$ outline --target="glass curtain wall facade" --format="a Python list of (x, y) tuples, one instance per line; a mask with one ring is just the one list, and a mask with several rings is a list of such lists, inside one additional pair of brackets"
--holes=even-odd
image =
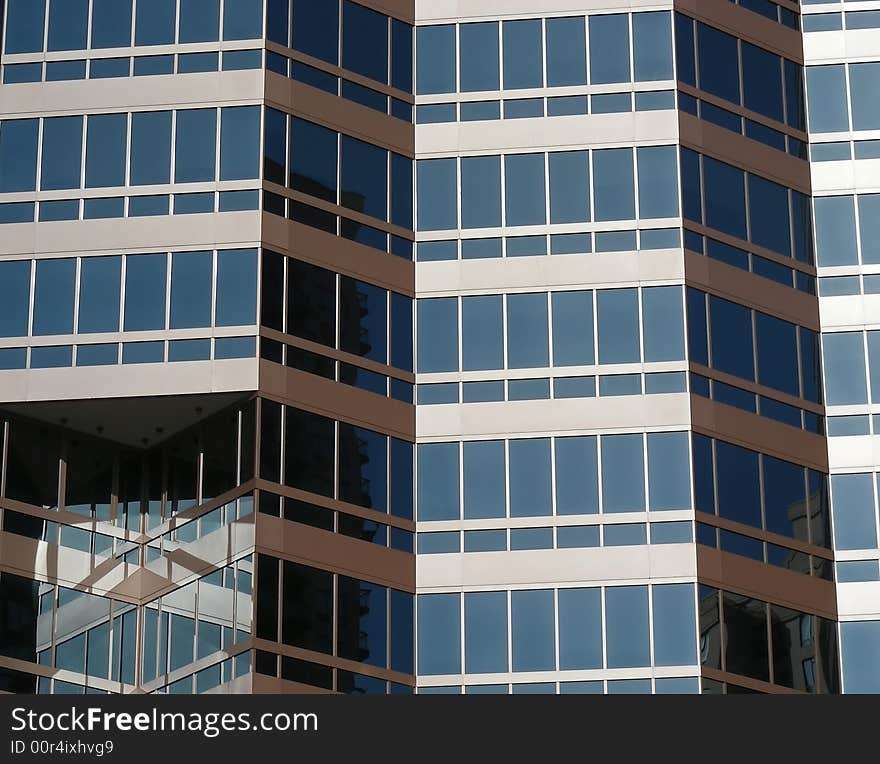
[(875, 114), (874, 12), (866, 2), (545, 0), (528, 8), (510, 0), (4, 0), (0, 74), (0, 691), (29, 693), (226, 692), (409, 694), (827, 693), (880, 691), (877, 459), (873, 456), (875, 343), (872, 278)]

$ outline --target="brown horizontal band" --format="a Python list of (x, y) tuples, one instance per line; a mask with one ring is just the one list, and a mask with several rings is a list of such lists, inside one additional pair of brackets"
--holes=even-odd
[(825, 438), (722, 403), (691, 394), (690, 398), (691, 406), (692, 425), (695, 432), (822, 472), (828, 473), (827, 442)]
[(706, 666), (701, 666), (701, 676), (707, 679), (732, 684), (766, 694), (775, 694), (798, 695), (807, 694), (802, 691), (736, 674), (731, 673)]
[(383, 375), (395, 378), (411, 384), (415, 384), (415, 374), (406, 371), (343, 351), (328, 347), (318, 343), (271, 329), (267, 327), (261, 327), (260, 336), (275, 341), (298, 348), (374, 372)]
[(715, 588), (832, 620), (837, 618), (836, 588), (834, 583), (773, 566), (731, 553), (696, 545), (698, 582)]
[(261, 515), (257, 524), (255, 551), (279, 559), (298, 563), (314, 568), (376, 583), (411, 593), (415, 593), (415, 555), (336, 534), (332, 534), (300, 524), (295, 524), (267, 515)]
[(347, 99), (343, 98), (267, 70), (265, 77), (265, 101), (266, 105), (393, 151), (410, 158), (415, 157), (415, 129), (413, 124)]
[(411, 686), (415, 686), (415, 675), (405, 674), (394, 670), (377, 667), (363, 663), (302, 648), (287, 645), (280, 642), (273, 642), (265, 639), (255, 638), (252, 645), (255, 649), (301, 660), (380, 679)]
[(259, 478), (256, 482), (260, 491), (300, 501), (325, 508), (331, 511), (336, 511), (351, 515), (411, 532), (416, 532), (416, 522), (408, 520), (383, 512), (354, 505), (335, 499), (311, 493), (295, 488), (282, 485)]
[(287, 405), (412, 442), (415, 442), (415, 406), (387, 398), (304, 372), (261, 360), (259, 376), (261, 396)]
[(802, 64), (804, 60), (802, 35), (799, 30), (792, 29), (726, 0), (675, 0), (674, 7), (676, 11), (759, 46)]
[(735, 302), (771, 316), (781, 318), (816, 332), (820, 332), (818, 301), (817, 297), (777, 283), (771, 280), (704, 255), (685, 251), (685, 285), (715, 296)]
[(831, 550), (798, 540), (714, 515), (699, 511), (695, 511), (695, 521), (733, 532), (745, 535), (780, 546), (822, 558), (834, 562), (834, 555)]
[(263, 247), (279, 254), (289, 256), (415, 298), (415, 264), (402, 258), (309, 226), (264, 212), (262, 219), (262, 241)]
[(680, 139), (682, 146), (725, 163), (798, 191), (807, 196), (811, 194), (810, 163), (709, 122), (679, 111)]

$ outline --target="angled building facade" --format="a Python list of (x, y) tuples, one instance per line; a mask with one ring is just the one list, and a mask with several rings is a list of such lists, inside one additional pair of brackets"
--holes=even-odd
[(878, 13), (862, 2), (799, 5), (791, 0), (414, 0), (5, 0), (0, 80), (0, 691), (28, 693), (827, 693), (880, 691), (878, 556), (872, 393), (872, 215), (879, 171), (873, 164)]

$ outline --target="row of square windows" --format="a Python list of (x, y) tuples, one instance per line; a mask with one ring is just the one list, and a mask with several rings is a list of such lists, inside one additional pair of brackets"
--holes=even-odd
[[(221, 40), (221, 0), (142, 0), (135, 5), (133, 0), (9, 0), (6, 4), (6, 29), (4, 55), (12, 54), (126, 47), (210, 42)], [(263, 0), (223, 0), (222, 39), (228, 41), (262, 38)]]
[(261, 175), (259, 158), (261, 110), (258, 106), (161, 111), (7, 120), (0, 121), (0, 193), (20, 193), (36, 191), (203, 182), (258, 179)]
[(591, 365), (685, 360), (682, 290), (679, 286), (618, 289), (434, 298), (417, 300), (417, 371), (421, 373)]
[(57, 82), (89, 79), (93, 80), (177, 74), (182, 74), (260, 69), (262, 65), (262, 50), (235, 50), (222, 52), (222, 64), (219, 52), (206, 52), (172, 55), (105, 58), (86, 60), (49, 61), (45, 63), (45, 72), (43, 62), (3, 64), (3, 85), (42, 82)]
[(522, 226), (675, 217), (679, 216), (677, 159), (674, 145), (604, 149), (542, 153), (528, 153), (417, 160), (417, 230), (424, 231)]
[(137, 255), (32, 260), (7, 260), (0, 264), (0, 337), (20, 337), (102, 333), (172, 329), (253, 326), (257, 321), (257, 274), (258, 252), (255, 248), (230, 250), (165, 253)]
[(657, 584), (640, 586), (494, 591), (418, 595), (417, 600), (418, 674), (423, 676), (461, 674), (503, 674), (514, 672), (632, 668), (654, 666), (688, 666), (697, 662), (695, 588), (693, 584)]
[(419, 95), (580, 85), (665, 80), (673, 79), (671, 16), (668, 11), (631, 14), (609, 14), (561, 18), (511, 20), (475, 23), (423, 26), (417, 28), (417, 91)]

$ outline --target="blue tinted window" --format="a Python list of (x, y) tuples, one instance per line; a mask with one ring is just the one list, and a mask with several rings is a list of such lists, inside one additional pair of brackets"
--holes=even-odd
[(868, 402), (863, 337), (861, 332), (836, 332), (823, 335), (822, 341), (825, 378), (825, 390), (826, 400), (829, 405), (863, 404)]
[(213, 257), (212, 252), (186, 252), (172, 255), (172, 275), (170, 329), (184, 328), (205, 327), (211, 326), (211, 308)]
[(640, 362), (638, 289), (633, 289), (598, 290), (597, 297), (599, 358), (599, 364)]
[(417, 168), (418, 229), (424, 231), (450, 229), (457, 228), (457, 168), (455, 159), (435, 159), (433, 160), (418, 160)]
[(42, 63), (26, 63), (24, 64), (6, 64), (3, 69), (3, 84), (16, 84), (32, 82), (40, 82), (42, 79), (42, 71), (43, 67)]
[(50, 7), (48, 32), (47, 51), (81, 50), (86, 48), (89, 7), (89, 0), (52, 0)]
[(290, 186), (296, 190), (333, 202), (337, 202), (337, 132), (294, 117), (291, 122), (290, 145)]
[(131, 185), (147, 185), (168, 183), (170, 179), (171, 147), (171, 130), (172, 114), (169, 110), (162, 112), (141, 112), (132, 114), (131, 157)]
[(125, 48), (131, 45), (131, 0), (92, 0), (92, 48)]
[(589, 17), (590, 57), (590, 75), (592, 84), (627, 82), (631, 80), (630, 67), (630, 48), (628, 14), (612, 14), (610, 15), (595, 15)]
[(704, 157), (703, 164), (706, 216), (706, 225), (715, 228), (742, 239), (746, 239), (746, 219), (744, 173), (738, 169), (709, 157)]
[(874, 694), (880, 692), (880, 662), (877, 657), (877, 645), (880, 640), (880, 621), (864, 621), (862, 622), (845, 622), (840, 624), (841, 634), (841, 646), (843, 670), (843, 689), (848, 694)]
[(224, 0), (223, 23), (223, 40), (235, 40), (258, 39), (262, 37), (263, 31), (263, 4), (262, 0)]
[[(859, 232), (861, 248), (862, 263), (880, 263), (880, 195), (876, 194), (858, 196), (859, 218)], [(868, 287), (866, 282), (866, 293)]]
[(816, 246), (817, 263), (821, 266), (849, 265), (858, 263), (854, 201), (853, 196), (831, 196), (814, 198), (815, 214)]
[(578, 589), (560, 589), (558, 593), (559, 623), (559, 669), (564, 670), (587, 669), (600, 669), (603, 665), (601, 589), (597, 587)]
[(417, 446), (418, 466), (418, 483), (417, 488), (419, 521), (459, 519), (459, 447), (457, 443), (441, 443), (439, 444), (421, 444)]
[(512, 667), (513, 671), (549, 671), (555, 669), (555, 649), (554, 594), (552, 590), (530, 590), (511, 592), (511, 621)]
[(0, 262), (0, 336), (5, 337), (24, 336), (28, 334), (29, 303), (31, 274), (31, 260)]
[(113, 332), (119, 330), (119, 319), (121, 276), (121, 257), (96, 257), (82, 258), (81, 262), (78, 325), (79, 333)]
[(341, 153), (341, 201), (343, 206), (383, 220), (387, 218), (387, 151), (371, 144), (343, 135)]
[(144, 45), (154, 45), (171, 44), (175, 42), (176, 0), (150, 0), (150, 2), (141, 2), (137, 4), (135, 32), (135, 44), (139, 46)]
[(600, 221), (635, 219), (635, 205), (633, 157), (631, 148), (605, 149), (593, 152), (593, 162), (595, 206), (595, 220)]
[(205, 360), (209, 360), (211, 353), (211, 341), (208, 339), (197, 339), (193, 340), (181, 340), (171, 341), (169, 344), (168, 361), (172, 362), (185, 362)]
[(645, 511), (644, 466), (643, 439), (641, 434), (608, 435), (601, 438), (603, 512), (608, 513)]
[(694, 664), (697, 660), (697, 651), (695, 627), (696, 622), (693, 584), (671, 584), (652, 587), (653, 610), (654, 666), (673, 666)]
[(342, 45), (343, 67), (362, 75), (384, 83), (388, 82), (388, 20), (386, 16), (373, 10), (352, 2), (344, 0), (343, 7), (343, 41)]
[(72, 346), (55, 346), (53, 347), (36, 347), (31, 350), (31, 368), (37, 369), (50, 368), (62, 368), (72, 366)]
[(751, 241), (786, 256), (791, 256), (791, 242), (790, 238), (788, 190), (783, 186), (750, 174), (748, 178), (749, 192), (750, 234)]
[(633, 32), (634, 76), (635, 81), (652, 81), (673, 79), (671, 19), (670, 12), (636, 13), (632, 14)]
[(754, 367), (751, 310), (738, 304), (710, 295), (712, 367), (717, 369), (750, 380), (754, 380)]
[(585, 222), (591, 220), (590, 205), (590, 171), (589, 152), (553, 152), (549, 154), (550, 210), (550, 223), (564, 223)]
[(91, 188), (125, 185), (127, 114), (110, 114), (108, 115), (92, 115), (88, 116), (86, 159), (86, 187)]
[(553, 366), (592, 365), (595, 361), (593, 334), (593, 301), (592, 292), (556, 292), (551, 294), (553, 317)]
[(216, 125), (217, 113), (215, 109), (199, 109), (197, 110), (178, 110), (176, 120), (175, 165), (175, 182), (183, 183), (215, 180), (216, 142)]
[(550, 18), (546, 20), (547, 72), (547, 84), (550, 87), (580, 85), (587, 84), (586, 59), (586, 38), (585, 21), (583, 17), (573, 18)]
[(475, 519), (505, 517), (506, 511), (505, 441), (466, 442), (463, 446), (464, 519)]
[(418, 625), (418, 673), (425, 675), (461, 673), (461, 625), (460, 594), (443, 594), (419, 595), (417, 599), (418, 613), (417, 621)]
[(179, 22), (179, 43), (187, 43), (215, 41), (219, 39), (220, 9), (219, 0), (179, 0), (180, 5)]
[(507, 298), (507, 310), (508, 368), (524, 368), (549, 366), (547, 294), (543, 293), (535, 294), (510, 294)]
[(391, 156), (391, 223), (409, 229), (413, 229), (413, 160), (393, 152)]
[(650, 665), (650, 658), (648, 612), (648, 588), (643, 586), (609, 588), (605, 590), (607, 661), (607, 668), (624, 668)]
[(220, 180), (255, 179), (259, 177), (260, 167), (260, 107), (256, 106), (222, 108), (221, 116)]
[(508, 668), (507, 639), (507, 592), (476, 592), (464, 594), (465, 622), (465, 671), (471, 673), (493, 673), (506, 672)]
[(504, 362), (503, 329), (503, 301), (500, 295), (466, 297), (462, 298), (462, 367), (465, 371), (503, 368)]
[(783, 76), (780, 57), (763, 49), (743, 41), (742, 48), (743, 92), (743, 103), (745, 107), (781, 122), (784, 120), (783, 109)]
[(544, 156), (540, 154), (505, 155), (506, 224), (510, 226), (543, 224), (546, 222), (544, 168)]
[(795, 325), (766, 314), (757, 312), (756, 317), (757, 358), (758, 362), (758, 379), (760, 383), (795, 396), (799, 395), (798, 351)]
[(71, 334), (73, 330), (74, 296), (76, 269), (76, 259), (41, 260), (37, 262), (34, 302), (33, 335)]
[(658, 147), (641, 147), (637, 149), (639, 189), (639, 218), (649, 218), (677, 217), (679, 213), (678, 194), (678, 174), (675, 146), (660, 146)]
[(880, 107), (876, 96), (880, 80), (880, 63), (872, 62), (870, 63), (853, 63), (849, 65), (850, 89), (852, 112), (852, 130), (871, 130), (880, 128)]
[(417, 304), (418, 320), (418, 371), (424, 373), (457, 370), (459, 366), (458, 359), (458, 304), (456, 298), (437, 298), (439, 299), (419, 300)]
[(43, 50), (45, 15), (45, 0), (9, 0), (6, 4), (7, 23), (5, 44), (3, 52), (7, 54), (38, 52)]
[(408, 24), (392, 17), (392, 50), (391, 73), (391, 85), (408, 93), (412, 93), (413, 87), (413, 28)]
[(870, 473), (831, 476), (832, 506), (835, 548), (841, 550), (872, 549), (877, 547), (876, 513), (875, 512), (873, 479)]
[(838, 64), (829, 66), (807, 67), (806, 77), (809, 105), (808, 112), (810, 132), (824, 132), (845, 131), (849, 129), (846, 76), (845, 64)]
[(643, 314), (644, 358), (645, 362), (684, 360), (684, 325), (682, 309), (682, 295), (680, 286), (644, 288), (642, 292)]
[(691, 498), (688, 433), (683, 432), (651, 433), (647, 434), (648, 458), (649, 504), (651, 510), (670, 510), (691, 508)]
[(257, 251), (252, 249), (244, 250), (227, 250), (218, 252), (216, 312), (216, 326), (240, 326), (256, 324)]
[(758, 453), (721, 441), (716, 441), (716, 449), (718, 496), (718, 514), (722, 517), (758, 528), (762, 527), (760, 489), (758, 470)]
[(32, 191), (36, 190), (37, 147), (39, 119), (27, 119), (25, 120), (3, 120), (0, 124), (0, 192), (6, 193)]
[(704, 90), (734, 103), (740, 103), (739, 67), (738, 59), (737, 42), (735, 37), (698, 22), (698, 58), (700, 79), (699, 87)]
[(456, 92), (456, 30), (455, 25), (417, 26), (416, 35), (417, 44), (416, 79), (416, 87), (419, 95)]
[(161, 329), (165, 328), (166, 278), (167, 257), (163, 254), (130, 256), (126, 257), (125, 314), (124, 331), (137, 331)]
[(339, 21), (338, 3), (324, 0), (297, 0), (293, 5), (293, 47), (297, 50), (333, 64), (338, 63), (338, 37)]
[(77, 346), (77, 356), (76, 363), (78, 367), (115, 365), (118, 361), (118, 344), (99, 344), (97, 345), (83, 345)]
[(511, 440), (509, 444), (510, 502), (510, 517), (543, 516), (552, 515), (551, 489), (551, 467), (550, 440), (546, 438)]
[(597, 437), (576, 437), (574, 438), (556, 438), (555, 446), (556, 509), (558, 515), (585, 514), (596, 514), (599, 508), (598, 492)]
[(499, 156), (485, 156), (483, 157), (466, 157), (461, 159), (461, 188), (462, 228), (484, 228), (501, 226), (501, 162)]
[(41, 175), (41, 189), (47, 190), (79, 188), (82, 158), (82, 141), (83, 117), (44, 118)]
[(543, 57), (542, 26), (541, 19), (503, 21), (502, 27), (504, 54), (504, 89), (538, 88), (543, 86)]
[[(266, 33), (267, 39), (285, 46), (289, 45), (291, 28), (290, 19), (290, 0), (266, 0)], [(307, 8), (310, 2), (299, 3), (300, 8)]]

